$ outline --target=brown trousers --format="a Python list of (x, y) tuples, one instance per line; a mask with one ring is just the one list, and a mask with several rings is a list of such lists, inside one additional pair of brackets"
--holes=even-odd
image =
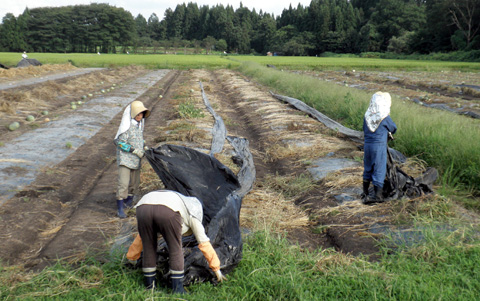
[(117, 192), (116, 196), (117, 200), (121, 200), (126, 198), (130, 195), (138, 194), (139, 187), (140, 181), (140, 169), (130, 169), (126, 167), (121, 165), (118, 169), (118, 181)]
[(138, 230), (143, 244), (143, 253), (142, 268), (151, 268), (156, 267), (157, 257), (157, 236), (159, 232), (166, 241), (169, 251), (169, 260), (170, 270), (179, 272), (184, 270), (184, 260), (182, 248), (182, 219), (180, 213), (173, 210), (163, 205), (153, 205), (143, 204), (136, 208)]

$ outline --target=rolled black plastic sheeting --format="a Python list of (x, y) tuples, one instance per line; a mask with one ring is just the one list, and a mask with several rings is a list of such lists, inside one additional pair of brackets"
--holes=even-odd
[(414, 178), (410, 176), (398, 166), (391, 151), (391, 149), (387, 148), (387, 173), (383, 188), (383, 197), (387, 200), (399, 199), (403, 197), (414, 198), (419, 197), (423, 195), (432, 193), (433, 189), (432, 187), (438, 176), (438, 171), (434, 168), (428, 168), (420, 177)]

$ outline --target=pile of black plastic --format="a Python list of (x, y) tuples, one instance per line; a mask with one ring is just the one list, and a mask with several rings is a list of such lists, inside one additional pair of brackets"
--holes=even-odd
[[(243, 194), (239, 192), (242, 186), (237, 177), (232, 171), (221, 163), (213, 156), (185, 147), (173, 145), (163, 145), (157, 148), (148, 150), (145, 154), (147, 159), (166, 187), (166, 189), (177, 191), (188, 196), (195, 196), (202, 202), (204, 213), (203, 222), (206, 232), (220, 260), (222, 272), (227, 273), (233, 269), (240, 261), (242, 256), (242, 241), (239, 223), (239, 218)], [(183, 238), (183, 245), (185, 264), (184, 286), (195, 282), (216, 281), (216, 280), (193, 235)], [(164, 284), (169, 284), (168, 248), (163, 238), (159, 243), (158, 250), (157, 269), (162, 272)], [(249, 160), (242, 160), (243, 165), (247, 164)]]
[(432, 186), (438, 176), (438, 172), (435, 168), (429, 167), (421, 176), (414, 178), (401, 169), (397, 163), (401, 163), (405, 160), (402, 154), (392, 149), (387, 148), (387, 171), (386, 178), (384, 182), (383, 193), (385, 200), (394, 199), (398, 199), (404, 197), (415, 198), (423, 195), (432, 193), (433, 189)]
[(39, 62), (39, 61), (35, 59), (23, 58), (17, 65), (16, 67), (18, 68), (32, 66), (40, 66), (43, 64)]

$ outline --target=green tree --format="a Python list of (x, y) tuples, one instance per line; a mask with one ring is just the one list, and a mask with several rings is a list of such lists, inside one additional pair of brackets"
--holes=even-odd
[(221, 51), (222, 52), (226, 51), (228, 46), (226, 41), (223, 39), (219, 39), (215, 44), (215, 48), (217, 51)]
[(425, 26), (425, 15), (423, 6), (418, 6), (415, 1), (407, 0), (379, 0), (375, 10), (372, 14), (369, 23), (373, 24), (378, 33), (381, 40), (380, 50), (384, 51), (386, 50), (391, 38), (395, 36), (401, 36), (406, 31), (416, 31)]
[[(465, 41), (465, 45), (462, 49), (468, 50), (473, 42), (480, 32), (480, 0), (451, 0), (450, 3), (449, 11), (453, 23), (459, 30), (455, 33), (460, 32), (464, 37)], [(459, 41), (458, 34), (454, 35), (458, 37), (455, 39)]]
[(135, 27), (136, 33), (138, 37), (142, 37), (149, 36), (148, 28), (148, 24), (146, 19), (140, 14), (139, 13), (135, 19)]
[(25, 17), (19, 16), (18, 20), (12, 13), (7, 13), (3, 18), (0, 27), (0, 49), (3, 49), (3, 51), (22, 52), (29, 49), (26, 44), (25, 38), (25, 32), (26, 26), (24, 25), (25, 21)]
[(183, 25), (183, 37), (188, 40), (193, 40), (202, 38), (201, 34), (202, 32), (199, 27), (200, 21), (200, 11), (196, 3), (189, 2), (185, 9), (185, 13)]
[(211, 37), (212, 36), (208, 36), (204, 39), (203, 40), (203, 45), (206, 51), (206, 54), (209, 54), (213, 49), (216, 42), (215, 38)]
[[(154, 12), (149, 18), (147, 24), (149, 34), (152, 39), (156, 41), (165, 40), (166, 38), (166, 24), (162, 19), (162, 23), (159, 19), (158, 17)], [(167, 12), (164, 13), (167, 14)]]
[(274, 43), (274, 39), (276, 31), (276, 22), (274, 18), (269, 14), (264, 14), (261, 18), (257, 27), (253, 34), (252, 42), (251, 43), (252, 47), (256, 52), (260, 53), (265, 54), (270, 51)]

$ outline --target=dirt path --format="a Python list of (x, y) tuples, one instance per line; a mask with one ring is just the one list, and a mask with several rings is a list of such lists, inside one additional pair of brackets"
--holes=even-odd
[[(153, 146), (159, 143), (177, 144), (208, 150), (210, 146), (213, 120), (204, 107), (198, 81), (203, 83), (205, 91), (213, 108), (224, 120), (229, 135), (248, 138), (256, 167), (257, 179), (254, 189), (244, 198), (241, 213), (241, 226), (248, 228), (267, 223), (279, 231), (288, 231), (288, 238), (306, 248), (334, 248), (345, 253), (370, 255), (377, 251), (375, 239), (368, 231), (388, 214), (388, 206), (363, 206), (359, 200), (362, 167), (359, 162), (362, 155), (356, 144), (334, 134), (315, 120), (270, 96), (269, 90), (230, 70), (192, 70), (188, 71), (171, 71), (136, 98), (144, 102), (152, 111), (151, 117), (147, 119), (145, 137), (148, 145)], [(133, 231), (135, 223), (134, 212), (129, 212), (129, 218), (120, 221), (115, 215), (115, 202), (116, 172), (115, 151), (112, 139), (117, 129), (122, 114), (118, 111), (110, 122), (101, 125), (99, 130), (60, 162), (40, 171), (35, 180), (0, 207), (3, 246), (0, 250), (0, 258), (7, 263), (38, 269), (60, 257), (74, 262), (96, 253), (103, 254), (120, 235)], [(183, 102), (192, 103), (206, 114), (203, 118), (180, 118), (176, 107)], [(312, 169), (324, 169), (323, 163), (336, 160), (352, 162), (351, 167), (336, 164), (331, 172), (318, 178)], [(142, 191), (146, 192), (155, 188), (154, 177), (145, 164), (142, 174)], [(234, 166), (231, 162), (232, 151), (227, 145), (218, 158), (228, 166)], [(309, 184), (290, 193), (283, 187), (303, 181)]]

